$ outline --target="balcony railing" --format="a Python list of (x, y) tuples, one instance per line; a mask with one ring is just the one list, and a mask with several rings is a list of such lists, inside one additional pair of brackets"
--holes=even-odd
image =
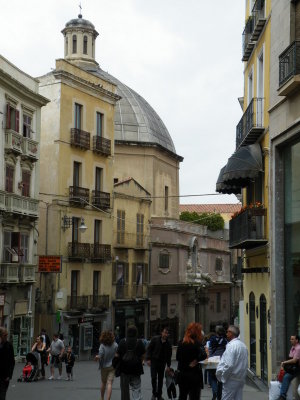
[(109, 295), (90, 295), (89, 298), (89, 309), (107, 310), (109, 307)]
[(94, 243), (96, 244), (90, 244), (90, 257), (92, 262), (95, 262), (104, 263), (111, 260), (111, 245)]
[(90, 257), (90, 244), (88, 243), (68, 242), (68, 255), (69, 259), (80, 260), (89, 259)]
[(139, 285), (133, 285), (131, 291), (131, 297), (134, 298), (146, 298), (147, 296), (147, 291), (146, 286), (145, 286), (141, 284)]
[(264, 234), (264, 220), (266, 213), (266, 209), (248, 209), (230, 221), (229, 226), (229, 248), (249, 249), (264, 245), (268, 242)]
[(6, 153), (7, 152), (12, 152), (18, 155), (22, 153), (22, 136), (18, 133), (10, 129), (6, 129), (5, 134), (5, 144), (4, 144)]
[(5, 210), (6, 208), (5, 197), (6, 199), (6, 192), (2, 191), (0, 191), (0, 210)]
[(19, 264), (13, 263), (3, 263), (1, 264), (0, 265), (0, 283), (18, 283), (19, 281)]
[(120, 285), (118, 284), (115, 286), (116, 290), (115, 295), (116, 293), (116, 299), (128, 299), (129, 297), (129, 286), (127, 285)]
[(92, 193), (92, 204), (98, 208), (102, 210), (104, 210), (110, 208), (110, 193), (100, 191), (96, 190), (93, 190)]
[(254, 6), (252, 10), (253, 22), (253, 30), (251, 39), (252, 41), (256, 41), (259, 37), (261, 33), (266, 22), (265, 13), (265, 0), (256, 0)]
[(108, 156), (111, 155), (111, 140), (98, 136), (94, 136), (93, 139), (93, 151), (99, 154)]
[(38, 217), (38, 207), (39, 201), (37, 200), (22, 196), (10, 193), (6, 193), (5, 196), (5, 205), (6, 211), (17, 214), (26, 215), (36, 218)]
[(132, 233), (118, 232), (114, 232), (115, 240), (115, 242), (114, 247), (119, 248), (127, 248), (142, 249), (146, 249), (148, 245), (148, 240), (149, 236), (148, 235)]
[(71, 131), (71, 145), (78, 147), (84, 150), (86, 150), (90, 149), (90, 133), (76, 128), (72, 128)]
[(88, 308), (88, 296), (68, 296), (67, 299), (67, 308), (70, 310), (87, 310)]
[[(296, 76), (300, 74), (300, 40), (295, 40), (279, 57), (279, 87), (283, 86), (287, 81)], [(286, 93), (279, 93), (281, 95), (286, 95), (297, 86), (300, 84), (298, 79), (297, 83), (293, 81), (291, 86)]]
[(249, 104), (240, 121), (236, 128), (236, 148), (239, 148), (241, 146), (247, 145), (255, 143), (261, 134), (264, 130), (264, 125), (263, 121), (264, 113), (264, 98), (253, 98)]
[(254, 20), (252, 16), (250, 16), (247, 21), (242, 35), (243, 39), (243, 56), (242, 61), (248, 61), (248, 59), (249, 59), (255, 44), (255, 43), (252, 39), (252, 35), (254, 28)]
[(35, 265), (23, 264), (19, 266), (19, 276), (20, 282), (27, 283), (32, 283), (36, 281), (35, 276), (35, 271), (36, 267)]
[(74, 206), (84, 207), (89, 204), (89, 189), (77, 186), (70, 186), (69, 189), (69, 202)]
[(22, 143), (22, 158), (28, 158), (32, 160), (33, 161), (37, 161), (38, 159), (38, 142), (28, 138), (23, 138)]

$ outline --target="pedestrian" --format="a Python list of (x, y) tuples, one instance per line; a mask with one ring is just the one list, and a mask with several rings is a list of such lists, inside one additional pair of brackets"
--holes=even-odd
[(248, 364), (248, 352), (246, 346), (239, 338), (240, 331), (238, 327), (233, 325), (230, 325), (227, 330), (227, 337), (228, 343), (216, 371), (216, 376), (219, 381), (223, 383), (222, 400), (242, 400), (243, 396), (243, 388), (245, 381)]
[(112, 332), (107, 330), (102, 332), (99, 339), (100, 342), (99, 353), (95, 358), (96, 361), (99, 361), (99, 368), (101, 371), (101, 385), (100, 390), (101, 396), (101, 400), (104, 400), (105, 392), (107, 389), (107, 400), (110, 400), (112, 392), (112, 386), (114, 379), (115, 375), (115, 371), (112, 365), (112, 360), (114, 357), (118, 347), (117, 343), (115, 341), (115, 337)]
[(300, 373), (300, 349), (299, 336), (294, 334), (290, 338), (290, 342), (292, 346), (289, 355), (289, 359), (281, 363), (281, 367), (286, 371), (283, 378), (280, 390), (280, 396), (279, 400), (285, 400), (287, 396), (287, 392), (290, 384), (293, 379)]
[(52, 380), (54, 379), (54, 369), (58, 367), (59, 373), (58, 379), (59, 381), (62, 377), (62, 360), (64, 353), (65, 348), (63, 342), (59, 339), (58, 334), (53, 334), (53, 339), (49, 348), (48, 351), (49, 352), (51, 357), (50, 362), (50, 370), (51, 374), (49, 378), (47, 379)]
[[(219, 324), (216, 328), (216, 334), (210, 337), (209, 356), (214, 357), (218, 356), (221, 358), (226, 349), (227, 341), (225, 329)], [(208, 371), (209, 375), (209, 379), (212, 390), (213, 397), (212, 400), (221, 400), (222, 396), (222, 382), (219, 382), (216, 377), (216, 369), (209, 369)]]
[(44, 327), (43, 329), (42, 327), (40, 335), (43, 339), (43, 341), (45, 344), (46, 351), (48, 351), (49, 347), (50, 347), (51, 343), (50, 339)]
[(126, 338), (121, 339), (116, 353), (116, 357), (120, 357), (120, 374), (121, 400), (130, 400), (129, 387), (132, 392), (132, 398), (135, 400), (142, 400), (141, 387), (141, 376), (144, 372), (142, 363), (145, 353), (145, 347), (143, 341), (137, 338), (138, 334), (137, 328), (133, 324), (127, 327)]
[(146, 360), (148, 365), (151, 369), (152, 398), (152, 400), (159, 399), (157, 400), (162, 400), (162, 390), (164, 374), (166, 366), (168, 371), (171, 365), (172, 347), (168, 339), (169, 332), (167, 327), (163, 327), (160, 335), (153, 337), (150, 342), (147, 348), (146, 356)]
[(68, 381), (73, 380), (73, 369), (75, 361), (75, 356), (72, 350), (72, 347), (70, 346), (67, 347), (67, 351), (63, 356), (63, 360), (65, 361), (66, 367), (67, 378), (65, 379)]
[(4, 327), (0, 327), (0, 400), (5, 400), (7, 391), (9, 385), (9, 381), (10, 381), (12, 377), (15, 364), (14, 353), (13, 347), (10, 342), (7, 341), (8, 333)]
[(176, 355), (176, 359), (178, 362), (178, 367), (179, 375), (178, 379), (179, 391), (179, 400), (187, 400), (188, 395), (190, 400), (200, 400), (201, 390), (203, 387), (203, 377), (201, 364), (198, 362), (205, 360), (207, 356), (203, 343), (202, 325), (198, 323), (192, 322), (187, 327), (183, 340), (179, 342)]
[(39, 373), (41, 373), (41, 378), (44, 379), (45, 379), (45, 365), (47, 365), (47, 360), (46, 345), (43, 340), (43, 337), (39, 335), (38, 337), (37, 335), (36, 341), (33, 345), (31, 351), (34, 352), (38, 353), (40, 359), (39, 362)]
[(175, 378), (175, 372), (173, 368), (169, 368), (169, 369), (165, 371), (165, 375), (167, 391), (168, 399), (176, 399), (177, 397), (176, 387)]

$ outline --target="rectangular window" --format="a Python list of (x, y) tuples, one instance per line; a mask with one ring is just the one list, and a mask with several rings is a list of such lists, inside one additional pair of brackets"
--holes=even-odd
[[(23, 235), (18, 232), (14, 232), (4, 231), (4, 249), (3, 258), (4, 262), (12, 263), (14, 262), (18, 263), (19, 262), (28, 262), (28, 248), (29, 238), (27, 235)], [(24, 255), (24, 251), (27, 253)]]
[(96, 135), (100, 137), (104, 136), (103, 135), (103, 114), (99, 112), (97, 112), (96, 115)]
[(71, 298), (76, 298), (78, 296), (79, 282), (79, 275), (80, 271), (72, 270), (71, 273)]
[(103, 170), (102, 168), (96, 167), (95, 176), (95, 190), (97, 191), (101, 191), (102, 187), (102, 178)]
[(29, 197), (30, 197), (30, 185), (31, 175), (29, 171), (24, 171), (23, 169), (22, 174), (22, 196)]
[(142, 246), (143, 245), (144, 235), (144, 215), (142, 214), (137, 214), (137, 227), (136, 225), (137, 232), (136, 243), (138, 246)]
[(222, 293), (218, 292), (216, 294), (216, 312), (219, 313), (221, 312), (221, 294)]
[(15, 132), (19, 132), (19, 111), (14, 107), (9, 104), (7, 104), (6, 121), (6, 128), (14, 130)]
[(162, 268), (169, 268), (169, 262), (170, 256), (169, 258), (169, 253), (163, 252), (159, 254), (159, 267)]
[(165, 199), (165, 212), (169, 211), (168, 210), (168, 202), (169, 190), (168, 186), (165, 186), (165, 195), (164, 193)]
[(79, 239), (79, 228), (80, 222), (79, 218), (73, 217), (72, 218), (72, 243), (78, 243)]
[(101, 272), (99, 271), (94, 271), (93, 274), (93, 296), (95, 297), (99, 295), (100, 291), (100, 280)]
[(23, 114), (23, 137), (31, 138), (31, 133), (32, 129), (31, 128), (32, 118), (29, 116), (25, 114)]
[(6, 176), (5, 187), (5, 191), (12, 193), (13, 192), (14, 176), (14, 167), (6, 164)]
[(80, 187), (80, 177), (81, 163), (78, 162), (74, 162), (73, 169), (73, 186), (76, 187)]
[(161, 294), (160, 297), (160, 309), (161, 319), (166, 319), (168, 316), (168, 294)]
[(124, 244), (125, 238), (125, 211), (123, 210), (117, 210), (117, 243), (120, 244)]
[(81, 130), (82, 124), (82, 105), (75, 103), (75, 114), (74, 119), (75, 125), (75, 129), (77, 129)]
[(102, 221), (100, 220), (95, 220), (94, 223), (94, 243), (97, 244), (101, 243), (101, 237), (102, 225)]
[(23, 252), (23, 256), (21, 256), (21, 258), (20, 262), (25, 264), (29, 262), (29, 235), (25, 234), (21, 234), (20, 237), (20, 249), (22, 254)]

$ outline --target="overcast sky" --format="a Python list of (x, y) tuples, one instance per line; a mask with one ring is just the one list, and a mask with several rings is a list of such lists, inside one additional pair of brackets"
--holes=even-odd
[[(215, 186), (219, 172), (235, 149), (235, 131), (242, 114), (237, 98), (243, 95), (242, 34), (244, 26), (244, 1), (204, 0), (81, 0), (82, 16), (93, 23), (99, 34), (96, 44), (96, 59), (102, 68), (136, 91), (148, 101), (165, 123), (174, 142), (177, 154), (185, 157), (180, 169), (180, 195), (215, 193)], [(34, 77), (48, 73), (55, 65), (55, 59), (63, 57), (63, 36), (61, 32), (67, 22), (79, 14), (79, 0), (10, 0), (1, 2), (0, 53), (19, 68)], [(182, 197), (181, 203), (237, 203), (236, 196), (221, 195), (205, 197)]]

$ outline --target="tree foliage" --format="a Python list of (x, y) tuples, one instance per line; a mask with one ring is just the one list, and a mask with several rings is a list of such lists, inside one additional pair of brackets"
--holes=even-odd
[(180, 219), (184, 221), (196, 223), (198, 224), (207, 226), (208, 230), (215, 231), (224, 229), (224, 220), (222, 216), (218, 213), (203, 213), (199, 214), (195, 212), (191, 212), (185, 211), (180, 214)]

